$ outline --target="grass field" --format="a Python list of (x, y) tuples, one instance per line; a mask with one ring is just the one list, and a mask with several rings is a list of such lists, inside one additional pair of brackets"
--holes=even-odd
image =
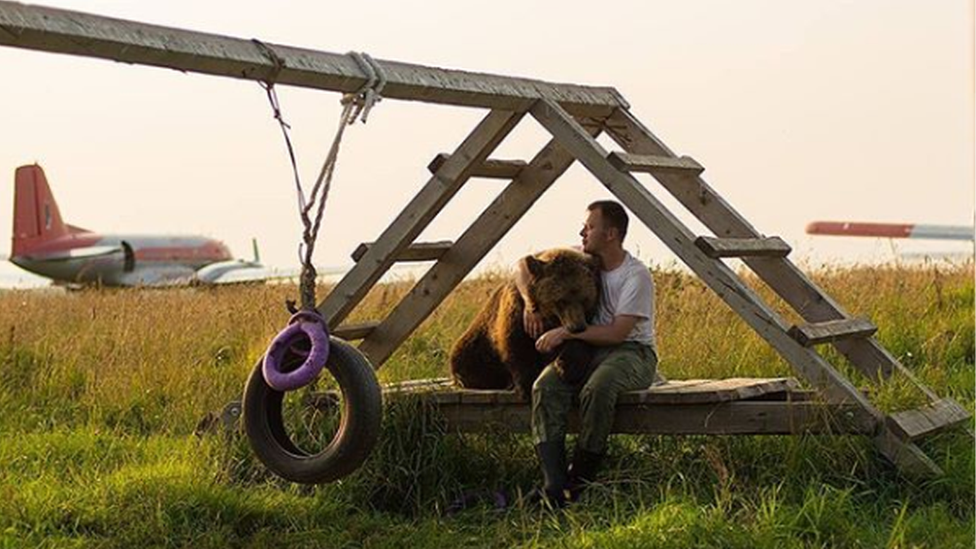
[[(529, 490), (538, 479), (530, 443), (524, 436), (446, 436), (429, 410), (407, 405), (388, 409), (380, 445), (362, 470), (336, 484), (314, 487), (292, 485), (274, 478), (254, 459), (244, 438), (233, 434), (193, 435), (200, 418), (240, 396), (246, 375), (285, 319), (284, 299), (296, 297), (292, 286), (157, 291), (0, 291), (0, 547), (919, 547), (973, 547), (974, 534), (974, 440), (951, 432), (922, 443), (947, 474), (941, 479), (918, 483), (900, 477), (864, 439), (853, 437), (614, 437), (601, 484), (563, 514), (516, 504), (498, 511), (485, 503), (448, 517), (443, 511), (459, 494), (474, 490)], [(879, 340), (930, 387), (974, 410), (974, 305), (973, 264), (962, 267), (881, 267), (822, 270), (812, 276), (849, 311), (872, 318), (880, 327)], [(661, 371), (670, 378), (792, 375), (790, 368), (698, 281), (675, 271), (656, 271)], [(449, 348), (502, 275), (489, 275), (461, 286), (379, 372), (381, 381), (444, 376)], [(409, 286), (392, 283), (375, 289), (351, 320), (380, 317)], [(872, 398), (886, 411), (917, 405), (921, 395), (897, 380), (877, 389)]]

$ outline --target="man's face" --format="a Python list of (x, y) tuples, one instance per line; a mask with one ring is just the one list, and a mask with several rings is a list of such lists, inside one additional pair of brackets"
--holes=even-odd
[(583, 251), (595, 255), (599, 255), (601, 251), (605, 249), (612, 235), (608, 231), (603, 222), (601, 213), (599, 209), (588, 210), (583, 226), (579, 234), (582, 238)]

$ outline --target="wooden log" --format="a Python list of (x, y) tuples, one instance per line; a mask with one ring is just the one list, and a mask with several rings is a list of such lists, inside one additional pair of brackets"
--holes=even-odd
[[(259, 46), (250, 40), (148, 24), (65, 10), (1, 1), (0, 6), (0, 45), (104, 59), (249, 80), (265, 80), (274, 74), (274, 65)], [(626, 101), (612, 88), (550, 83), (536, 80), (437, 68), (379, 59), (388, 79), (382, 94), (387, 98), (525, 112), (537, 98), (547, 98), (564, 104), (573, 112), (606, 117), (613, 108), (626, 106)], [(367, 81), (351, 56), (272, 44), (267, 44), (283, 62), (285, 67), (276, 75), (276, 83), (346, 93), (358, 91)]]
[(491, 111), (458, 148), (444, 167), (435, 174), (354, 266), (346, 274), (332, 290), (318, 308), (331, 330), (339, 325), (394, 262), (401, 252), (415, 239), (469, 178), (472, 167), (482, 162), (508, 134), (522, 118), (522, 114), (503, 111)]
[(653, 175), (662, 174), (673, 174), (689, 176), (697, 176), (704, 171), (704, 167), (692, 158), (687, 156), (678, 157), (649, 155), (640, 155), (622, 152), (611, 152), (608, 157), (609, 162), (619, 169), (631, 172), (638, 172), (649, 173)]
[(710, 258), (738, 257), (756, 257), (760, 256), (771, 257), (785, 257), (790, 253), (791, 247), (779, 237), (751, 238), (718, 238), (703, 236), (699, 236), (694, 243)]
[(788, 333), (802, 345), (807, 347), (844, 339), (869, 337), (877, 331), (877, 327), (867, 319), (859, 318), (838, 320), (792, 326)]
[[(472, 171), (471, 177), (477, 177), (495, 179), (503, 179), (510, 180), (516, 178), (521, 170), (528, 164), (524, 161), (520, 160), (508, 160), (488, 159), (479, 165), (474, 167)], [(448, 153), (440, 153), (432, 160), (428, 166), (428, 170), (432, 173), (436, 173), (439, 168), (445, 163), (450, 156)]]
[[(413, 243), (400, 252), (395, 261), (404, 262), (413, 262), (434, 261), (440, 259), (450, 248), (454, 243), (446, 240), (426, 243)], [(351, 255), (352, 259), (357, 262), (367, 253), (369, 249), (375, 243), (361, 243)]]
[(905, 440), (915, 440), (941, 431), (970, 420), (971, 416), (967, 410), (950, 398), (945, 398), (918, 409), (908, 410), (891, 414), (886, 419), (886, 423), (896, 435)]

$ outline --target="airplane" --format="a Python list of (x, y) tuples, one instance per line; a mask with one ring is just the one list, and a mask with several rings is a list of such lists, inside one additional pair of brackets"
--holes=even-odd
[(290, 271), (271, 269), (260, 263), (255, 240), (253, 261), (235, 260), (224, 243), (205, 236), (117, 235), (100, 234), (64, 222), (43, 170), (38, 164), (20, 166), (15, 171), (14, 211), (11, 262), (28, 271), (53, 280), (55, 284), (73, 287), (90, 285), (130, 287), (135, 286), (174, 286), (196, 284), (204, 285), (255, 282), (278, 278), (296, 278), (298, 270)]
[(973, 241), (975, 229), (971, 226), (884, 223), (833, 221), (812, 221), (806, 227), (806, 233), (814, 235), (849, 236), (888, 238), (900, 238)]

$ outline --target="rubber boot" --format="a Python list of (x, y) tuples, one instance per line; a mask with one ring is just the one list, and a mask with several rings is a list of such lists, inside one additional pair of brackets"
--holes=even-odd
[(559, 508), (564, 506), (566, 502), (565, 491), (567, 483), (566, 454), (564, 441), (557, 442), (544, 442), (536, 445), (536, 452), (540, 462), (544, 480), (544, 484), (538, 495), (540, 500), (545, 499), (552, 507)]
[(569, 492), (569, 501), (576, 501), (580, 496), (588, 484), (595, 482), (597, 473), (604, 458), (604, 454), (593, 453), (578, 447), (577, 447), (574, 453), (572, 462), (569, 468), (567, 483), (567, 488)]

